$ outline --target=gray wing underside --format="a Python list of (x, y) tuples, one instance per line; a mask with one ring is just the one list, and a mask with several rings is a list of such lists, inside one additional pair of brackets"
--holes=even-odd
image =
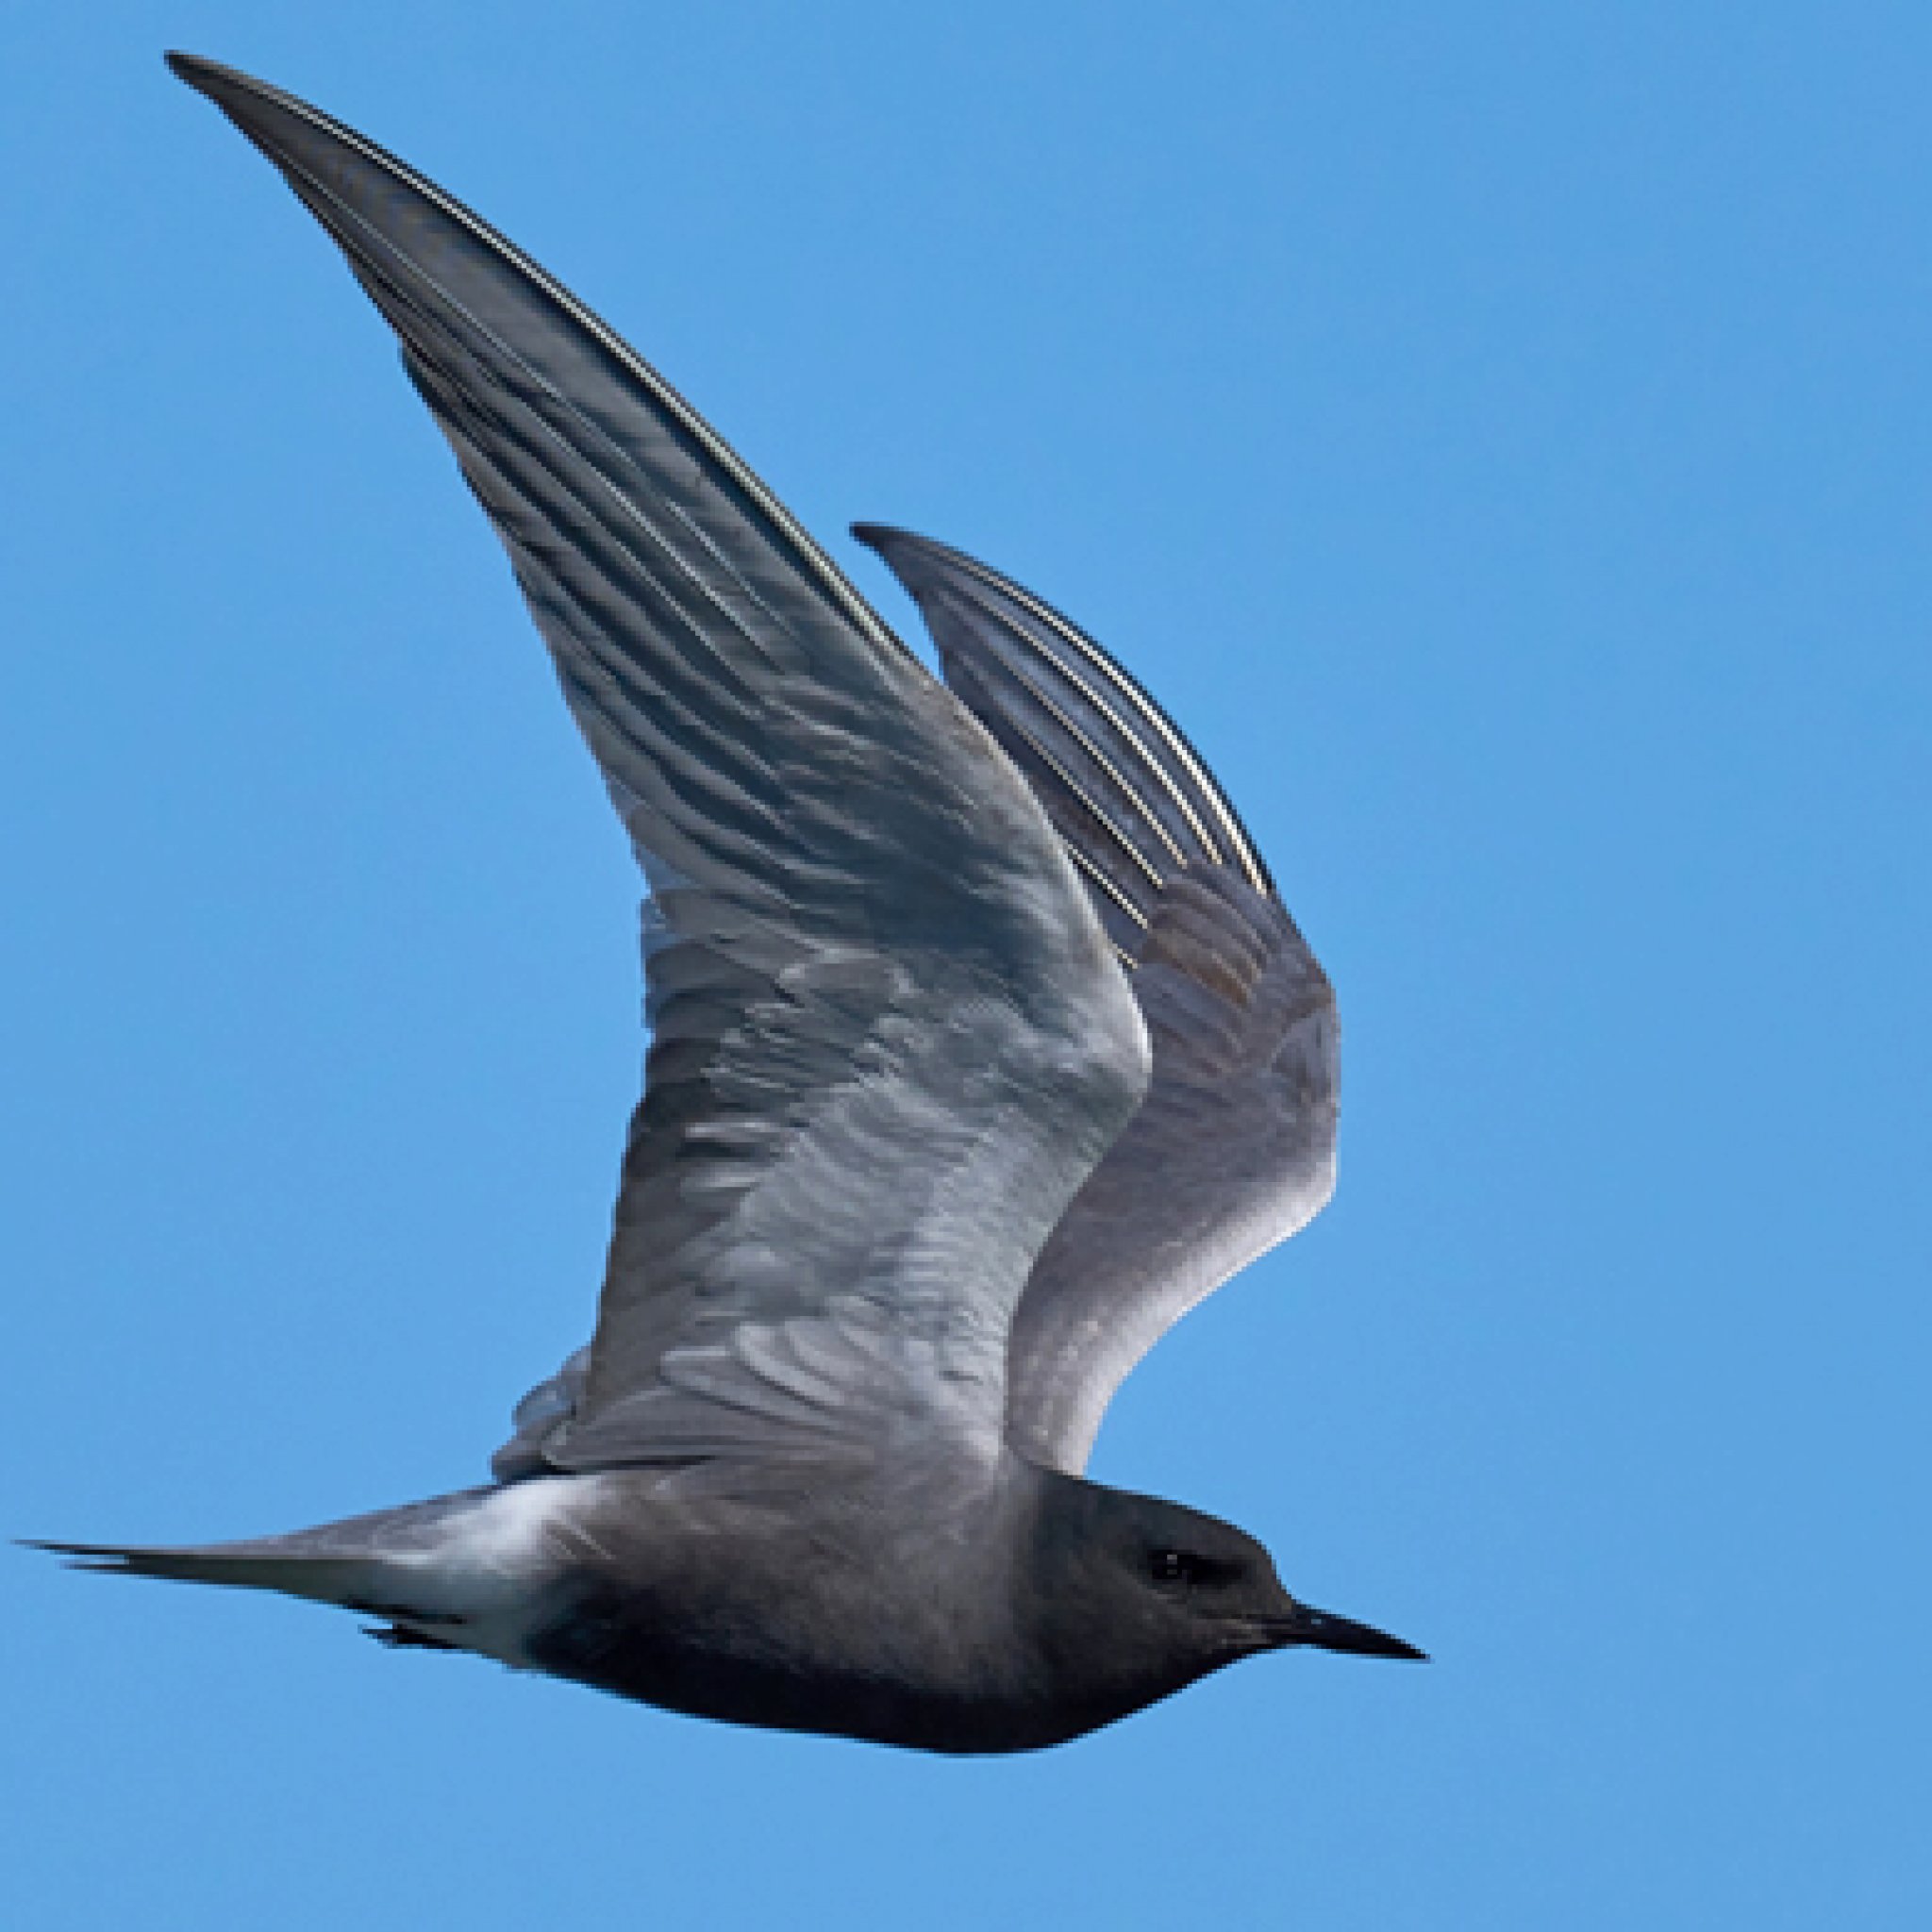
[(1027, 779), (1087, 879), (1095, 907), (1130, 972), (1154, 1048), (1153, 1078), (1143, 1106), (1073, 1201), (1037, 1261), (1008, 1341), (1008, 1434), (1014, 1446), (1046, 1465), (1079, 1474), (1117, 1386), (1173, 1323), (1249, 1261), (1306, 1224), (1333, 1191), (1338, 1086), (1336, 1009), (1330, 985), (1279, 899), (1254, 844), (1212, 776), (1151, 697), (1093, 641), (1011, 581), (958, 552), (900, 531), (863, 525), (856, 533), (878, 551), (921, 606), (948, 681)]
[(1040, 1245), (1145, 1091), (1146, 1037), (1104, 935), (1040, 807), (969, 714), (905, 651), (757, 479), (646, 364), (544, 274), (425, 179), (305, 104), (208, 62), (174, 62), (268, 155), (333, 238), (402, 342), (405, 363), (496, 528), (646, 876), (647, 1083), (629, 1135), (597, 1328), (591, 1346), (525, 1403), (499, 1474), (656, 1461), (726, 1482), (873, 1454), (902, 1421), (999, 1453), (1008, 1328)]

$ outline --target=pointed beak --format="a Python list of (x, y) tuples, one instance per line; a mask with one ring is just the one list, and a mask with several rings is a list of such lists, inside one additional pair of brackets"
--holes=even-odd
[(1274, 1647), (1309, 1646), (1341, 1653), (1414, 1660), (1426, 1660), (1425, 1654), (1404, 1641), (1361, 1623), (1297, 1604), (1290, 1614), (1268, 1620), (1264, 1629)]

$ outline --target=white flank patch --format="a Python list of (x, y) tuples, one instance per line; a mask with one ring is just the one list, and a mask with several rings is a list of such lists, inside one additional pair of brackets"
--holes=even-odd
[[(409, 1606), (425, 1613), (418, 1626), (427, 1635), (439, 1636), (519, 1668), (527, 1664), (524, 1640), (541, 1617), (553, 1577), (583, 1535), (573, 1524), (601, 1478), (560, 1475), (527, 1479), (504, 1486), (449, 1523), (445, 1538), (437, 1548), (389, 1559), (396, 1568), (409, 1571)], [(451, 1615), (463, 1621), (454, 1628), (434, 1620)], [(415, 1622), (405, 1613), (397, 1621)]]

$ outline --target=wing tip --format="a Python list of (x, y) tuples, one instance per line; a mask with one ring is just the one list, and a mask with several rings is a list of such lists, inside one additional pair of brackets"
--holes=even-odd
[(247, 76), (233, 69), (207, 58), (176, 49), (164, 51), (163, 59), (170, 72), (190, 87), (213, 98), (225, 88), (238, 88), (252, 85)]
[[(958, 549), (891, 525), (854, 523), (853, 537), (878, 554), (923, 609), (936, 586), (965, 587), (984, 615), (995, 615), (986, 602), (987, 594), (1016, 608), (997, 620), (1079, 688), (1087, 685), (1078, 664), (1096, 669), (1113, 689), (1115, 699), (1087, 690), (1086, 696), (1130, 741), (1141, 742), (1142, 759), (1176, 804), (1209, 860), (1233, 866), (1252, 889), (1268, 898), (1279, 897), (1271, 871), (1222, 785), (1166, 710), (1110, 651), (1014, 579)], [(1161, 820), (1148, 812), (1148, 823), (1159, 828)]]
[(314, 108), (288, 92), (242, 71), (208, 58), (170, 49), (163, 56), (166, 66), (178, 79), (208, 100), (259, 145), (273, 116), (279, 112), (312, 123), (326, 121)]
[(901, 526), (859, 520), (849, 526), (853, 539), (875, 553), (910, 591), (914, 591), (920, 564), (949, 560), (963, 560), (960, 554), (944, 544)]

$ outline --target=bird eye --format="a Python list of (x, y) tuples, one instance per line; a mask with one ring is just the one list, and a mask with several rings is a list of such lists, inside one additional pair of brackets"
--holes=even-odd
[(1237, 1561), (1189, 1551), (1169, 1548), (1153, 1552), (1148, 1558), (1148, 1573), (1155, 1583), (1167, 1585), (1181, 1584), (1191, 1587), (1222, 1588), (1239, 1583), (1243, 1575), (1243, 1566)]

